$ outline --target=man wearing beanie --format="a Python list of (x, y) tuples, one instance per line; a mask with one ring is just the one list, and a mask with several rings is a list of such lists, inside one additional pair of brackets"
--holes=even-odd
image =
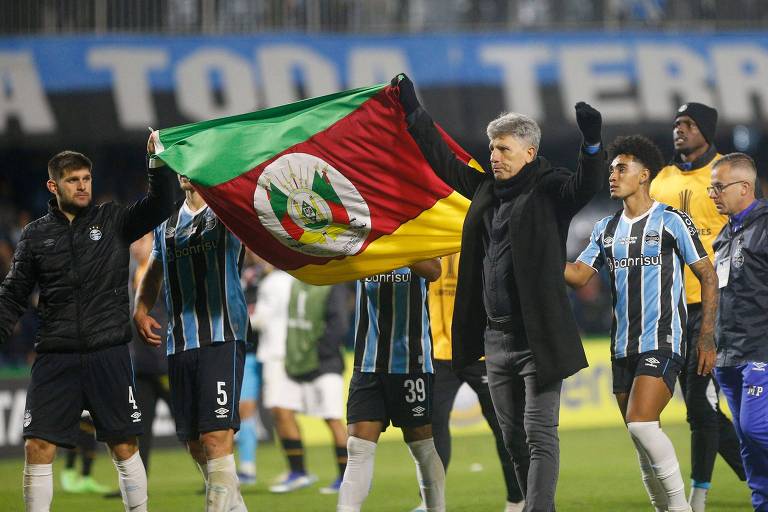
[[(651, 184), (650, 193), (653, 198), (685, 212), (692, 218), (709, 258), (713, 260), (712, 244), (728, 218), (720, 214), (707, 194), (713, 164), (721, 157), (714, 144), (718, 111), (704, 104), (691, 102), (682, 105), (677, 111), (673, 126), (674, 155), (671, 163), (663, 168)], [(698, 352), (696, 348), (701, 321), (701, 288), (695, 276), (685, 268), (685, 286), (688, 306), (687, 337), (689, 349), (686, 366), (680, 374), (680, 380), (687, 408), (687, 417), (691, 430), (692, 489), (689, 499), (693, 512), (704, 512), (716, 456), (718, 452), (733, 469), (741, 480), (745, 479), (738, 442), (733, 425), (719, 409), (717, 384), (711, 375), (698, 375), (697, 370)]]

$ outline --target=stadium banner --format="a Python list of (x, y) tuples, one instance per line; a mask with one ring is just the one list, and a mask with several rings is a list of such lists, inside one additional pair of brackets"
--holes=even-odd
[[(397, 86), (384, 84), (341, 92), (252, 113), (160, 130), (154, 134), (156, 157), (192, 181), (196, 189), (231, 231), (259, 256), (306, 282), (319, 285), (350, 281), (459, 251), (462, 227), (470, 202), (438, 178), (409, 134)], [(444, 138), (459, 159), (478, 168), (478, 164), (443, 131)]]
[(391, 79), (396, 73), (405, 72), (413, 79), (426, 106), (460, 141), (483, 134), (486, 122), (503, 110), (523, 112), (535, 118), (551, 133), (573, 131), (572, 105), (583, 99), (599, 108), (607, 125), (655, 127), (669, 132), (670, 117), (681, 101), (698, 101), (717, 106), (722, 125), (763, 123), (768, 117), (768, 32), (732, 32), (675, 34), (651, 31), (606, 33), (579, 31), (566, 33), (391, 34), (387, 35), (285, 34), (222, 36), (90, 35), (0, 38), (0, 146), (38, 145), (44, 140), (61, 143), (86, 135), (93, 141), (125, 142), (126, 135), (138, 138), (147, 126), (164, 127), (240, 114)]

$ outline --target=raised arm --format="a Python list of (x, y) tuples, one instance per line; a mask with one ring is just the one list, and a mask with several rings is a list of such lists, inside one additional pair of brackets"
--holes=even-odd
[(399, 88), (399, 98), (405, 112), (409, 132), (432, 169), (445, 183), (464, 196), (471, 200), (477, 187), (486, 176), (460, 160), (449, 147), (436, 127), (430, 116), (418, 102), (413, 84), (406, 75), (399, 75), (392, 80), (392, 84)]
[(134, 315), (133, 317), (136, 328), (139, 334), (146, 343), (155, 346), (159, 346), (162, 339), (160, 335), (153, 331), (153, 329), (160, 329), (161, 326), (149, 313), (153, 308), (157, 300), (163, 281), (163, 270), (162, 261), (153, 254), (150, 258), (147, 270), (140, 280), (136, 295)]
[(409, 266), (410, 270), (429, 282), (434, 282), (440, 277), (442, 270), (439, 258), (435, 258), (415, 263)]
[(579, 152), (578, 163), (575, 173), (569, 175), (559, 174), (549, 188), (562, 202), (569, 204), (573, 213), (577, 212), (593, 198), (607, 180), (608, 167), (606, 154), (602, 147), (601, 138), (602, 118), (600, 112), (584, 102), (580, 102), (575, 106), (577, 123), (582, 134), (583, 141)]
[(564, 273), (565, 280), (568, 286), (577, 289), (586, 285), (592, 278), (596, 274), (596, 270), (592, 267), (580, 261), (574, 263), (566, 262), (566, 265)]
[[(158, 159), (151, 159), (147, 157), (148, 174), (148, 191), (146, 196), (126, 208), (123, 219), (123, 234), (129, 242), (135, 241), (161, 223), (171, 215), (173, 207), (174, 189), (174, 174)], [(147, 146), (148, 155), (152, 155), (154, 151), (153, 133), (150, 137)]]
[(711, 372), (716, 360), (716, 347), (714, 339), (714, 329), (719, 297), (717, 275), (709, 258), (705, 257), (689, 266), (701, 284), (702, 314), (701, 328), (698, 338), (698, 363), (697, 374), (706, 375)]
[(0, 285), (0, 343), (5, 342), (10, 335), (18, 319), (26, 309), (29, 296), (37, 281), (37, 277), (26, 228), (15, 250), (10, 270)]

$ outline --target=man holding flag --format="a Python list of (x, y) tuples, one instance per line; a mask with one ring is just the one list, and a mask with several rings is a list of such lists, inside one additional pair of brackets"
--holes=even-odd
[(417, 99), (413, 85), (407, 77), (400, 75), (392, 81), (398, 88), (410, 134), (437, 175), (454, 189), (472, 201), (463, 225), (462, 242), (452, 334), (454, 368), (464, 368), (485, 354), (491, 394), (507, 447), (513, 458), (523, 457), (514, 441), (515, 378), (519, 375), (524, 378), (525, 396), (524, 424), (530, 447), (530, 465), (527, 482), (520, 482), (526, 494), (526, 511), (553, 511), (559, 464), (558, 424), (561, 381), (588, 365), (567, 296), (562, 272), (565, 262), (565, 244), (571, 219), (600, 189), (607, 175), (606, 156), (601, 144), (601, 114), (583, 101), (576, 105), (576, 120), (583, 137), (577, 172), (554, 168), (543, 158), (538, 156), (540, 129), (533, 120), (521, 114), (508, 113), (490, 122), (487, 129), (492, 173), (482, 173), (457, 158)]

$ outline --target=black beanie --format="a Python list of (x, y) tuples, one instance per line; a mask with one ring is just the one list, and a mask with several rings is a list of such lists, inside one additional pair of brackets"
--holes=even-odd
[(676, 119), (682, 116), (688, 116), (693, 120), (708, 143), (712, 144), (716, 130), (718, 115), (717, 110), (701, 103), (691, 102), (682, 105), (677, 111)]

